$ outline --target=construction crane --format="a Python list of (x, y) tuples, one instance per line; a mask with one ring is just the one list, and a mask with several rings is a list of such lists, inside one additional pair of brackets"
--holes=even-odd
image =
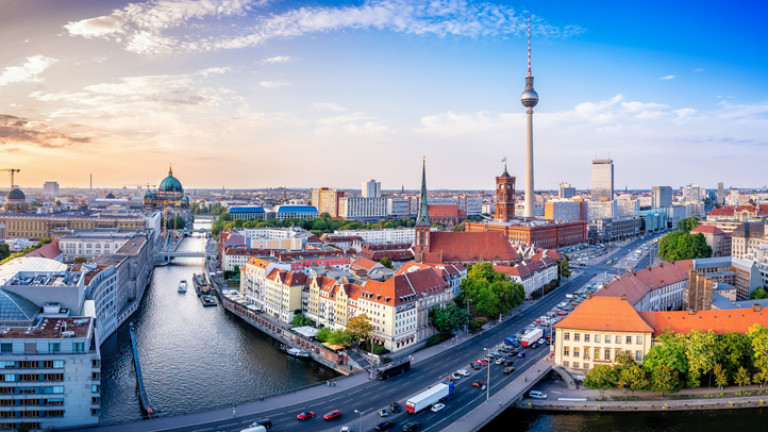
[(147, 183), (145, 184), (122, 184), (122, 186), (131, 186), (135, 187), (140, 190), (144, 187), (146, 186), (147, 189), (151, 189), (149, 188), (154, 187), (157, 185)]
[(6, 168), (4, 169), (0, 169), (0, 171), (6, 171), (10, 172), (11, 183), (10, 190), (13, 190), (14, 186), (15, 186), (14, 181), (14, 174), (21, 171), (19, 170), (21, 169), (10, 168)]

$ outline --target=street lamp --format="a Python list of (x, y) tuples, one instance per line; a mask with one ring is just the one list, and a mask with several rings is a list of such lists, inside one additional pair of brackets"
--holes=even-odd
[(359, 411), (356, 409), (355, 408), (354, 413), (360, 414), (360, 431), (362, 432), (363, 430), (363, 416), (365, 413), (365, 411)]
[(467, 307), (467, 318), (466, 333), (468, 336), (468, 326), (470, 319), (471, 316), (469, 312), (469, 304), (471, 303), (471, 299), (467, 299), (466, 305)]
[(238, 393), (238, 392), (239, 371), (241, 364), (236, 362), (235, 379), (234, 393), (233, 408), (233, 412), (232, 416), (235, 417), (236, 415), (236, 409)]
[[(486, 400), (489, 400), (490, 396), (490, 375), (491, 363), (489, 360), (487, 367), (487, 371), (486, 392)], [(492, 351), (488, 348), (483, 348), (484, 350), (489, 352)]]

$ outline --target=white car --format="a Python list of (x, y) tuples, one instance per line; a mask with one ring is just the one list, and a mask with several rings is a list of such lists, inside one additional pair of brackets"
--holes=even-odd
[(431, 409), (432, 412), (438, 412), (444, 409), (445, 407), (446, 406), (442, 403), (437, 403), (433, 405)]
[(389, 416), (389, 412), (385, 409), (381, 409), (377, 411), (380, 417), (385, 417)]
[(471, 374), (465, 369), (461, 369), (457, 371), (457, 373), (465, 377), (469, 376)]
[(461, 379), (463, 375), (457, 372), (453, 372), (451, 375), (452, 379), (457, 380)]
[(351, 432), (351, 431), (350, 427), (346, 426), (344, 426), (338, 431), (341, 432)]
[(502, 365), (504, 363), (505, 359), (504, 358), (500, 358), (495, 361), (496, 366), (497, 365)]

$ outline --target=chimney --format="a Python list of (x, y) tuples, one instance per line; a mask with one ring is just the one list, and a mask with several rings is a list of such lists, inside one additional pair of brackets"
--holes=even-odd
[(622, 294), (621, 299), (622, 301), (626, 301), (627, 300), (627, 296), (626, 294)]
[(762, 308), (760, 304), (756, 303), (754, 305), (753, 303), (753, 308), (752, 308), (754, 312), (757, 312), (761, 311)]
[(695, 315), (695, 313), (696, 313), (694, 309), (689, 309), (688, 311), (688, 315)]
[(586, 300), (592, 299), (590, 298), (592, 297), (591, 294), (587, 293), (585, 299), (586, 297)]

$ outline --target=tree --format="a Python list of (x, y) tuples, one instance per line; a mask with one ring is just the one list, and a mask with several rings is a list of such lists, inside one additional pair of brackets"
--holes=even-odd
[(607, 365), (596, 365), (588, 371), (583, 380), (583, 385), (588, 388), (600, 390), (600, 399), (603, 399), (605, 390), (616, 387), (617, 377), (615, 368)]
[(387, 257), (383, 257), (379, 262), (385, 267), (391, 269), (393, 269), (393, 265), (391, 259)]
[(712, 256), (712, 248), (706, 244), (706, 240), (702, 233), (691, 234), (680, 231), (676, 231), (663, 236), (659, 243), (659, 256), (668, 261), (674, 261), (701, 258), (706, 258)]
[(619, 380), (631, 389), (633, 395), (635, 390), (643, 390), (649, 387), (650, 383), (647, 372), (639, 365), (634, 365), (629, 367), (623, 368), (619, 374)]
[(328, 341), (329, 337), (332, 332), (330, 328), (326, 327), (321, 327), (318, 331), (316, 335), (316, 339), (320, 342), (322, 343)]
[(73, 264), (83, 264), (87, 262), (87, 258), (83, 257), (77, 257), (73, 259)]
[(571, 274), (569, 266), (569, 260), (565, 257), (561, 259), (556, 259), (558, 266), (559, 274), (558, 272), (559, 277), (570, 277)]
[(718, 356), (718, 362), (722, 365), (726, 372), (728, 377), (734, 376), (739, 367), (751, 367), (750, 351), (752, 350), (750, 335), (736, 332), (730, 332), (722, 335), (718, 339), (718, 346), (717, 350)]
[(728, 385), (728, 376), (727, 371), (725, 367), (718, 363), (713, 369), (713, 372), (715, 376), (715, 383), (718, 387), (718, 390), (722, 390), (724, 387)]
[(469, 318), (469, 314), (466, 310), (455, 305), (453, 302), (444, 307), (434, 306), (429, 312), (429, 316), (430, 322), (438, 332), (446, 334), (456, 330), (462, 329), (467, 323)]
[(329, 344), (335, 345), (339, 345), (347, 347), (351, 346), (351, 339), (349, 333), (342, 330), (337, 330), (330, 333), (327, 340)]
[(761, 324), (755, 324), (749, 328), (748, 336), (751, 340), (752, 362), (755, 368), (759, 370), (756, 375), (757, 381), (761, 383), (764, 386), (768, 381), (768, 328)]
[(737, 372), (734, 378), (734, 383), (738, 385), (741, 388), (750, 384), (751, 380), (749, 375), (746, 369), (742, 367), (740, 367)]
[(658, 337), (658, 343), (653, 346), (645, 357), (643, 367), (648, 371), (652, 373), (660, 366), (664, 366), (674, 372), (681, 375), (686, 374), (688, 370), (688, 364), (686, 354), (686, 343), (684, 334), (677, 334), (667, 329), (665, 332)]
[(676, 372), (663, 365), (654, 368), (651, 374), (650, 387), (654, 392), (659, 392), (662, 396), (666, 394), (677, 392), (680, 388), (680, 381)]
[(767, 291), (762, 287), (757, 287), (750, 295), (750, 299), (755, 300), (763, 299), (767, 299), (768, 297), (768, 291)]
[(681, 231), (685, 233), (689, 233), (699, 225), (699, 218), (695, 216), (693, 216), (683, 219), (678, 222), (678, 227)]
[(1, 261), (5, 259), (11, 255), (11, 253), (9, 245), (5, 243), (0, 243), (0, 261)]
[(515, 306), (522, 304), (525, 295), (522, 285), (513, 281), (504, 273), (495, 271), (490, 263), (484, 262), (473, 265), (468, 271), (468, 277), (461, 281), (459, 299), (465, 306), (467, 301), (471, 302), (478, 314), (490, 317), (495, 317), (501, 313), (505, 313)]
[(367, 314), (363, 313), (363, 314), (352, 317), (348, 322), (346, 326), (350, 341), (357, 342), (367, 340), (373, 330), (373, 327)]
[(716, 357), (718, 344), (717, 343), (717, 334), (710, 330), (705, 332), (695, 329), (686, 335), (686, 342), (685, 346), (688, 365), (688, 379), (687, 384), (691, 387), (698, 387), (700, 384), (700, 377), (708, 374), (714, 367), (717, 361)]

